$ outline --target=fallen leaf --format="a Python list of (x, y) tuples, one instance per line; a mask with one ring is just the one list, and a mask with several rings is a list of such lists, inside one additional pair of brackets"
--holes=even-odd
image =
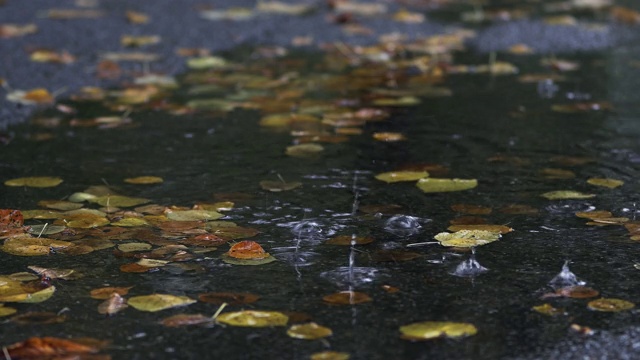
[(478, 184), (477, 179), (462, 179), (430, 178), (425, 178), (418, 180), (416, 185), (419, 189), (426, 193), (447, 192), (457, 191), (461, 191), (475, 188)]
[(5, 241), (4, 245), (1, 247), (2, 251), (6, 252), (13, 255), (26, 256), (36, 256), (49, 255), (53, 249), (61, 249), (73, 245), (72, 243), (63, 241), (41, 238), (34, 238), (29, 236), (27, 237), (11, 238)]
[(255, 9), (260, 12), (271, 13), (283, 14), (288, 15), (302, 15), (312, 10), (311, 6), (307, 4), (291, 4), (283, 2), (277, 1), (259, 1)]
[(137, 242), (133, 243), (127, 243), (118, 245), (118, 250), (119, 250), (126, 253), (127, 252), (131, 252), (146, 251), (151, 249), (152, 247), (150, 244), (146, 243), (140, 243)]
[(0, 307), (0, 317), (2, 317), (12, 315), (17, 312), (17, 309), (9, 307), (3, 305), (1, 306)]
[(144, 24), (149, 23), (150, 19), (148, 15), (144, 13), (133, 11), (128, 11), (124, 14), (129, 23), (134, 24)]
[(286, 147), (286, 154), (293, 157), (304, 158), (317, 156), (319, 154), (324, 151), (324, 146), (314, 143), (306, 143), (304, 144), (294, 145)]
[(350, 359), (350, 355), (348, 353), (332, 351), (321, 351), (323, 352), (318, 352), (311, 354), (310, 359), (311, 360), (348, 360)]
[(87, 199), (87, 201), (97, 204), (101, 206), (112, 207), (132, 207), (136, 206), (150, 202), (150, 199), (131, 197), (120, 195), (106, 195), (104, 196), (99, 196)]
[(198, 296), (199, 301), (221, 305), (226, 302), (229, 305), (241, 305), (250, 304), (256, 302), (259, 298), (259, 296), (249, 293), (216, 292), (212, 292), (208, 293), (203, 293)]
[(50, 187), (54, 187), (62, 183), (64, 181), (57, 177), (26, 177), (24, 178), (18, 178), (5, 181), (4, 184), (7, 186), (17, 187), (20, 186), (41, 188)]
[(584, 298), (589, 298), (599, 296), (599, 292), (596, 290), (585, 286), (578, 285), (572, 286), (560, 288), (561, 289), (556, 290), (556, 294), (563, 297), (583, 299)]
[(270, 311), (246, 310), (245, 311), (231, 312), (221, 314), (216, 318), (216, 322), (232, 326), (251, 327), (263, 327), (282, 326), (286, 326), (289, 320), (288, 316), (280, 312)]
[(83, 204), (68, 201), (60, 200), (42, 200), (38, 202), (39, 207), (40, 206), (52, 209), (64, 211), (76, 210), (82, 208)]
[(127, 273), (138, 273), (149, 272), (153, 271), (158, 270), (158, 268), (154, 268), (137, 264), (138, 263), (130, 263), (128, 264), (124, 264), (119, 267), (120, 271)]
[(566, 314), (564, 310), (562, 309), (555, 308), (546, 302), (545, 304), (541, 305), (533, 306), (532, 309), (533, 310), (544, 315), (553, 316), (564, 315)]
[(175, 221), (209, 221), (218, 219), (224, 217), (225, 215), (215, 211), (205, 210), (172, 210), (168, 209), (164, 211), (168, 219)]
[(606, 312), (617, 312), (631, 309), (635, 307), (634, 303), (624, 300), (612, 298), (603, 298), (591, 301), (587, 305), (588, 308), (592, 310)]
[(440, 233), (434, 236), (435, 240), (439, 241), (442, 246), (453, 247), (472, 247), (484, 245), (496, 241), (501, 237), (500, 233), (482, 230), (461, 230), (453, 233), (445, 233), (447, 232)]
[(233, 245), (230, 249), (226, 254), (232, 258), (241, 259), (257, 259), (257, 260), (266, 258), (270, 256), (257, 242), (253, 241), (249, 241), (245, 240)]
[(557, 191), (553, 191), (542, 194), (541, 196), (549, 200), (554, 200), (575, 199), (587, 199), (592, 198), (596, 196), (595, 194), (589, 194), (571, 190), (559, 190)]
[(377, 132), (372, 135), (375, 140), (385, 142), (393, 142), (402, 141), (406, 140), (406, 138), (403, 134), (399, 133), (389, 132)]
[(358, 245), (363, 245), (371, 243), (375, 240), (371, 237), (353, 236), (349, 235), (342, 235), (336, 236), (331, 238), (324, 242), (325, 244), (334, 245), (338, 245), (349, 246), (353, 244)]
[(429, 176), (429, 173), (425, 171), (396, 171), (392, 172), (389, 172), (377, 174), (375, 177), (377, 179), (389, 183), (399, 182), (406, 181), (415, 181)]
[(366, 294), (361, 292), (349, 291), (342, 291), (325, 296), (321, 299), (326, 302), (330, 304), (339, 305), (352, 305), (370, 302), (373, 300)]
[(128, 287), (106, 287), (94, 289), (90, 291), (91, 298), (101, 300), (110, 299), (111, 294), (115, 293), (121, 295), (127, 295), (132, 286)]
[(154, 184), (161, 183), (164, 181), (161, 177), (153, 176), (138, 176), (140, 177), (128, 178), (124, 179), (124, 182), (131, 184)]
[(4, 353), (8, 359), (63, 359), (80, 358), (86, 354), (93, 354), (99, 352), (101, 347), (105, 346), (106, 344), (97, 340), (82, 342), (79, 341), (53, 337), (32, 337), (26, 340), (4, 347)]
[(309, 323), (292, 325), (287, 331), (287, 335), (293, 338), (299, 339), (310, 340), (314, 340), (324, 338), (332, 335), (333, 334), (331, 329), (317, 324), (314, 321)]
[(185, 296), (178, 296), (167, 294), (154, 294), (148, 295), (131, 297), (128, 301), (128, 304), (132, 307), (140, 311), (155, 312), (171, 308), (185, 306), (195, 303), (197, 301)]
[(20, 210), (8, 209), (0, 209), (0, 226), (19, 227), (23, 225), (24, 221), (24, 217)]
[(478, 230), (487, 231), (495, 233), (505, 234), (513, 231), (513, 229), (509, 227), (504, 225), (482, 224), (461, 224), (457, 225), (452, 225), (446, 229), (453, 232), (464, 230)]
[(57, 314), (52, 312), (28, 312), (16, 315), (9, 319), (11, 322), (22, 325), (36, 324), (40, 325), (49, 324), (53, 324), (62, 323), (66, 321), (66, 316)]
[(50, 104), (54, 102), (54, 98), (48, 90), (43, 88), (38, 88), (27, 91), (19, 90), (14, 90), (8, 93), (6, 98), (8, 101), (20, 103), (26, 105), (46, 104)]
[(614, 217), (612, 213), (608, 211), (603, 211), (593, 210), (595, 211), (581, 212), (576, 212), (575, 214), (577, 217), (591, 219), (605, 218), (609, 218)]
[(474, 215), (487, 215), (492, 213), (492, 209), (488, 207), (478, 205), (464, 204), (455, 204), (451, 206), (452, 210), (460, 213)]
[(613, 189), (621, 186), (625, 183), (624, 182), (620, 180), (605, 178), (590, 178), (587, 180), (587, 184), (588, 183), (595, 186), (606, 187), (606, 188)]
[(13, 38), (35, 33), (37, 32), (38, 28), (35, 24), (27, 24), (23, 25), (13, 24), (0, 24), (0, 38)]
[(211, 317), (205, 316), (201, 314), (177, 314), (164, 319), (160, 323), (167, 327), (180, 327), (194, 325), (209, 325), (213, 324), (213, 320)]
[(454, 322), (444, 322), (427, 321), (423, 322), (419, 322), (406, 325), (400, 327), (400, 331), (403, 339), (416, 341), (417, 340), (427, 340), (441, 337), (452, 338), (457, 338), (471, 336), (477, 334), (477, 330), (474, 324)]
[(571, 179), (576, 177), (576, 174), (572, 171), (563, 169), (553, 168), (545, 168), (540, 171), (541, 175), (545, 177), (547, 179)]
[(122, 35), (121, 40), (121, 45), (125, 47), (138, 47), (155, 44), (159, 43), (161, 40), (160, 36), (142, 36)]

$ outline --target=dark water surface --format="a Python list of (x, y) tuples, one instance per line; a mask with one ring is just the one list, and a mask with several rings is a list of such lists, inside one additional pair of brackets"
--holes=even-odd
[[(517, 76), (449, 75), (446, 85), (455, 92), (451, 98), (424, 99), (417, 107), (396, 109), (388, 121), (366, 124), (364, 133), (343, 144), (325, 144), (325, 153), (313, 159), (290, 158), (283, 151), (293, 141), (287, 132), (277, 133), (258, 127), (259, 113), (240, 109), (223, 116), (199, 114), (178, 117), (152, 111), (133, 112), (133, 125), (115, 129), (75, 128), (64, 125), (50, 130), (56, 137), (46, 141), (34, 141), (25, 136), (42, 130), (28, 125), (14, 127), (18, 137), (0, 151), (1, 180), (36, 175), (60, 176), (66, 181), (56, 188), (1, 188), (2, 208), (35, 209), (39, 200), (62, 198), (93, 185), (112, 184), (123, 194), (148, 198), (159, 204), (188, 206), (213, 199), (213, 193), (243, 192), (253, 196), (226, 213), (231, 221), (263, 232), (254, 238), (281, 261), (256, 267), (227, 265), (217, 259), (226, 246), (195, 261), (207, 270), (197, 273), (163, 270), (146, 274), (121, 273), (118, 266), (131, 261), (117, 258), (107, 249), (80, 256), (19, 257), (0, 252), (3, 275), (26, 270), (26, 265), (79, 269), (86, 277), (73, 281), (56, 280), (57, 292), (50, 300), (37, 304), (16, 304), (18, 311), (66, 311), (67, 322), (50, 325), (2, 325), (3, 344), (11, 344), (31, 336), (92, 337), (113, 341), (106, 351), (116, 359), (276, 358), (303, 359), (326, 348), (350, 353), (353, 359), (491, 359), (535, 356), (568, 340), (578, 344), (587, 338), (569, 329), (572, 323), (605, 332), (628, 328), (637, 323), (637, 310), (609, 313), (590, 311), (583, 299), (539, 299), (567, 259), (573, 272), (604, 297), (637, 301), (640, 295), (639, 246), (622, 226), (592, 227), (573, 213), (594, 208), (635, 220), (640, 200), (637, 182), (640, 151), (637, 49), (630, 47), (569, 57), (583, 65), (549, 98), (540, 97), (537, 84), (517, 83)], [(283, 328), (200, 327), (164, 328), (158, 320), (182, 312), (212, 315), (218, 306), (199, 302), (188, 307), (147, 314), (130, 308), (109, 318), (98, 314), (89, 290), (106, 285), (134, 286), (129, 296), (162, 293), (191, 296), (210, 291), (249, 292), (262, 296), (258, 302), (225, 310), (253, 309), (304, 312), (335, 333), (324, 342), (290, 339)], [(452, 275), (459, 264), (469, 258), (469, 252), (455, 252), (436, 244), (407, 248), (423, 256), (407, 262), (376, 262), (374, 254), (381, 249), (404, 249), (406, 244), (431, 241), (435, 234), (445, 231), (456, 214), (450, 206), (462, 203), (492, 207), (487, 223), (505, 224), (515, 229), (500, 240), (477, 249), (477, 261), (489, 270), (471, 278)], [(476, 178), (480, 184), (474, 190), (424, 195), (412, 182), (385, 184), (373, 176), (409, 164), (438, 163), (450, 169), (443, 177)], [(399, 326), (426, 320), (471, 322), (478, 328), (478, 335), (463, 339), (442, 339), (413, 343), (399, 338)], [(402, 206), (402, 214), (416, 217), (421, 228), (412, 236), (398, 236), (384, 229), (390, 215), (375, 216), (352, 212), (356, 195), (360, 205), (395, 204)], [(353, 277), (349, 279), (350, 248), (322, 244), (331, 235), (373, 235), (375, 243), (357, 247)], [(350, 306), (332, 306), (321, 301), (323, 296), (352, 287), (373, 297), (372, 303)], [(576, 95), (588, 101), (611, 102), (614, 110), (566, 114), (551, 111), (552, 104), (573, 103)], [(260, 180), (277, 180), (277, 173), (289, 181), (303, 181), (303, 188), (277, 194), (259, 189)], [(597, 194), (589, 200), (545, 200), (539, 194), (564, 189)], [(538, 57), (503, 57), (518, 66), (521, 74), (547, 71), (538, 66)], [(122, 178), (147, 174), (164, 177), (164, 184), (148, 186), (122, 184)], [(371, 140), (371, 133), (383, 131), (402, 132), (408, 137), (404, 142), (388, 143)], [(618, 189), (605, 189), (585, 183), (591, 177), (618, 178), (626, 183)], [(540, 210), (537, 215), (513, 215), (498, 211), (509, 204), (524, 204)], [(550, 180), (539, 174), (544, 167), (575, 171), (576, 178)], [(569, 315), (550, 317), (530, 310), (547, 301)], [(560, 155), (595, 159), (585, 165), (565, 165), (552, 160)], [(456, 63), (486, 63), (486, 56), (459, 54)], [(103, 111), (79, 105), (87, 118)], [(380, 286), (387, 284), (401, 289), (396, 293), (386, 293)], [(299, 245), (299, 251), (278, 249)]]

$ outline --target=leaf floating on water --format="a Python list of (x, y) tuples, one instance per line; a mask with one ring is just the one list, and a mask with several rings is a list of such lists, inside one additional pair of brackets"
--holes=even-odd
[(216, 292), (212, 292), (210, 293), (204, 293), (199, 295), (198, 298), (201, 301), (207, 303), (211, 303), (219, 305), (226, 303), (229, 305), (243, 305), (252, 303), (256, 302), (259, 298), (259, 296), (249, 293)]
[(413, 106), (420, 104), (422, 102), (419, 98), (412, 96), (404, 96), (397, 98), (381, 98), (374, 100), (372, 104), (375, 106), (402, 107)]
[(302, 186), (302, 182), (294, 182), (274, 181), (264, 180), (259, 183), (261, 188), (268, 191), (275, 192), (287, 191), (292, 190), (298, 188)]
[(218, 219), (224, 217), (225, 215), (215, 211), (205, 210), (172, 210), (168, 209), (164, 211), (168, 219), (175, 221), (209, 221)]
[(16, 343), (3, 348), (5, 356), (9, 359), (78, 359), (83, 358), (89, 354), (94, 354), (100, 351), (101, 348), (107, 345), (107, 343), (96, 339), (84, 338), (81, 340), (74, 340), (52, 337), (32, 337), (24, 341)]
[(325, 244), (334, 245), (339, 245), (348, 246), (352, 245), (352, 241), (356, 245), (363, 245), (371, 243), (375, 240), (371, 237), (355, 237), (348, 235), (342, 235), (331, 238), (324, 242)]
[(147, 221), (141, 218), (133, 217), (126, 217), (110, 224), (111, 226), (124, 227), (133, 227), (148, 226), (149, 224)]
[(317, 324), (314, 321), (309, 323), (292, 325), (287, 331), (287, 335), (293, 338), (299, 339), (310, 340), (314, 340), (324, 338), (332, 335), (333, 334), (331, 329)]
[(562, 309), (555, 308), (546, 302), (545, 304), (532, 307), (532, 310), (545, 315), (552, 316), (564, 315), (566, 314), (564, 310)]
[(176, 307), (186, 306), (194, 303), (197, 301), (185, 296), (178, 296), (167, 294), (152, 294), (154, 295), (136, 296), (129, 299), (128, 304), (134, 308), (141, 311), (154, 312)]
[(128, 294), (129, 290), (134, 286), (128, 287), (107, 287), (99, 288), (91, 290), (90, 294), (91, 298), (100, 300), (104, 300), (110, 298), (111, 294), (117, 293), (122, 296)]
[(53, 249), (61, 249), (74, 245), (70, 242), (63, 241), (41, 238), (30, 237), (11, 238), (5, 241), (4, 245), (1, 247), (2, 251), (13, 255), (26, 256), (38, 256), (49, 255)]
[(1, 306), (0, 304), (0, 317), (2, 317), (12, 315), (17, 312), (17, 309), (9, 307), (7, 307), (2, 304)]
[(593, 219), (604, 218), (609, 218), (614, 217), (612, 213), (608, 211), (598, 210), (593, 210), (595, 211), (581, 212), (576, 212), (575, 214), (577, 217), (590, 219), (595, 220)]
[(150, 202), (150, 199), (131, 197), (120, 195), (106, 195), (104, 196), (99, 196), (94, 198), (86, 199), (90, 202), (98, 204), (101, 206), (114, 207), (132, 207), (136, 206)]
[(145, 251), (149, 250), (153, 247), (150, 244), (146, 243), (139, 243), (135, 242), (137, 243), (127, 243), (118, 245), (118, 250), (119, 250), (126, 253), (128, 252), (132, 252)]
[(255, 9), (260, 12), (269, 13), (283, 14), (288, 15), (302, 15), (309, 12), (313, 10), (313, 7), (307, 4), (291, 4), (283, 2), (277, 1), (259, 1)]
[(6, 186), (19, 187), (17, 186), (33, 187), (40, 188), (53, 187), (57, 186), (63, 182), (62, 178), (54, 177), (26, 177), (22, 178), (17, 178), (5, 181), (4, 183)]
[(0, 226), (19, 227), (23, 226), (24, 220), (24, 216), (20, 210), (8, 209), (0, 209)]
[(375, 177), (377, 179), (389, 183), (408, 181), (415, 181), (429, 176), (429, 173), (425, 171), (395, 171), (393, 172), (389, 172), (377, 174)]
[(66, 321), (66, 316), (57, 314), (52, 312), (29, 312), (25, 313), (19, 314), (10, 318), (11, 322), (22, 325), (37, 324), (53, 324), (62, 323)]
[[(29, 91), (15, 90), (8, 93), (6, 97), (7, 101), (16, 102), (25, 105), (50, 104), (54, 102), (54, 98), (49, 91), (43, 88), (37, 88)], [(42, 187), (41, 185), (36, 187)]]
[(319, 155), (320, 153), (324, 151), (324, 146), (314, 143), (306, 143), (304, 144), (294, 145), (286, 147), (286, 154), (293, 157), (305, 158), (312, 157)]
[(51, 209), (59, 210), (64, 211), (76, 210), (83, 207), (83, 205), (76, 202), (67, 201), (59, 200), (43, 200), (38, 202), (38, 205), (44, 207)]
[(119, 294), (115, 292), (110, 294), (109, 299), (107, 299), (98, 306), (98, 313), (106, 315), (112, 315), (128, 307), (126, 300)]
[(403, 134), (399, 133), (389, 132), (377, 132), (372, 135), (375, 140), (385, 142), (395, 142), (402, 141), (406, 140), (406, 138)]
[(477, 329), (473, 324), (456, 322), (444, 322), (427, 321), (414, 323), (400, 327), (400, 331), (403, 339), (415, 341), (422, 340), (426, 340), (443, 337), (450, 338), (457, 338), (471, 336), (477, 334)]
[(595, 194), (589, 194), (576, 191), (568, 190), (559, 190), (557, 191), (553, 191), (542, 194), (541, 196), (549, 200), (554, 200), (575, 199), (587, 199), (592, 198), (596, 196)]
[(82, 277), (82, 274), (78, 273), (73, 269), (51, 268), (47, 268), (36, 266), (29, 266), (28, 268), (33, 271), (40, 276), (52, 279), (74, 280)]
[(589, 287), (584, 286), (580, 285), (576, 285), (574, 286), (570, 286), (561, 288), (556, 290), (556, 294), (563, 297), (583, 299), (584, 298), (590, 298), (595, 297), (599, 295), (598, 291)]
[(257, 242), (253, 241), (249, 241), (245, 240), (238, 243), (232, 246), (226, 254), (231, 257), (239, 259), (263, 259), (269, 256), (269, 255)]
[(200, 314), (177, 314), (164, 319), (160, 322), (163, 326), (170, 327), (179, 327), (195, 325), (209, 325), (213, 323), (213, 321), (211, 317)]
[(477, 187), (478, 183), (476, 179), (460, 179), (452, 178), (454, 179), (438, 178), (424, 178), (419, 180), (416, 185), (419, 189), (426, 193), (448, 192), (457, 191), (461, 191), (471, 189)]
[(539, 210), (535, 208), (528, 205), (518, 204), (512, 204), (502, 207), (500, 210), (501, 213), (516, 215), (537, 215), (539, 212)]
[(473, 231), (477, 230), (486, 231), (494, 233), (505, 234), (513, 231), (513, 229), (509, 227), (504, 225), (482, 224), (460, 224), (458, 225), (453, 225), (447, 228), (448, 231), (457, 232), (463, 230), (469, 230)]
[(552, 111), (563, 113), (580, 113), (601, 111), (612, 110), (613, 106), (608, 102), (583, 102), (581, 103), (559, 104), (554, 105), (551, 107)]
[(136, 263), (130, 263), (128, 264), (124, 264), (119, 267), (120, 271), (127, 273), (138, 273), (149, 272), (154, 271), (159, 269), (141, 265)]
[(551, 168), (545, 168), (540, 171), (541, 175), (545, 177), (547, 179), (571, 179), (576, 177), (576, 174), (572, 171), (563, 169)]
[(286, 326), (289, 320), (288, 316), (280, 312), (270, 311), (248, 310), (243, 311), (232, 312), (220, 314), (216, 319), (217, 322), (232, 326), (249, 327), (263, 327)]
[(163, 183), (164, 180), (160, 177), (154, 176), (139, 176), (141, 177), (128, 178), (124, 179), (124, 182), (131, 184), (154, 184)]
[(324, 301), (330, 304), (339, 305), (352, 305), (370, 302), (373, 301), (371, 297), (364, 293), (352, 291), (342, 291), (337, 293), (331, 294), (323, 297), (323, 301)]
[(442, 246), (451, 247), (472, 247), (484, 245), (496, 241), (501, 237), (500, 233), (482, 230), (461, 230), (454, 233), (445, 233), (447, 232), (440, 233), (434, 236), (435, 240), (439, 241)]
[(474, 215), (487, 215), (492, 213), (492, 209), (488, 207), (478, 205), (466, 204), (455, 204), (451, 206), (452, 210), (460, 213)]
[(587, 180), (587, 184), (588, 183), (595, 186), (605, 187), (611, 189), (613, 189), (621, 186), (625, 183), (623, 181), (614, 179), (606, 178), (590, 178)]
[(588, 308), (592, 310), (606, 312), (617, 312), (622, 311), (629, 310), (635, 307), (635, 304), (631, 302), (625, 300), (612, 298), (603, 298), (591, 301), (587, 305)]
[(348, 360), (350, 359), (350, 355), (348, 353), (332, 351), (323, 351), (321, 352), (313, 353), (310, 358), (310, 360)]

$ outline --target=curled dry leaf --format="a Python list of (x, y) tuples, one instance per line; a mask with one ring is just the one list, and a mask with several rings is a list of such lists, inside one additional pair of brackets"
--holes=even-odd
[(269, 256), (264, 250), (257, 242), (253, 241), (249, 241), (245, 240), (238, 243), (232, 246), (230, 250), (226, 253), (229, 257), (240, 259), (263, 259)]
[(216, 319), (217, 322), (232, 326), (251, 327), (263, 327), (282, 326), (286, 326), (289, 320), (288, 316), (280, 312), (270, 311), (248, 310), (243, 311), (232, 312), (220, 314)]
[(98, 312), (101, 314), (112, 315), (128, 307), (126, 300), (122, 296), (117, 293), (113, 292), (108, 299), (107, 299), (98, 306)]

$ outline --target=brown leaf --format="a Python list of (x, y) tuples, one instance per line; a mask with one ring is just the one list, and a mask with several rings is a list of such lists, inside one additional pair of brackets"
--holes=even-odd
[(66, 316), (57, 314), (52, 312), (28, 312), (21, 314), (17, 315), (11, 318), (10, 321), (20, 325), (35, 324), (50, 324), (61, 323), (66, 321)]
[(100, 346), (95, 343), (82, 343), (67, 339), (51, 337), (33, 337), (23, 341), (6, 347), (6, 353), (13, 359), (40, 359), (54, 357), (59, 358), (62, 356), (96, 353), (100, 350)]
[(204, 293), (199, 295), (198, 298), (201, 301), (207, 303), (211, 303), (219, 305), (226, 303), (229, 305), (241, 305), (248, 304), (256, 302), (259, 298), (259, 296), (249, 293), (243, 293), (221, 292), (213, 292), (209, 293)]
[(269, 256), (264, 250), (257, 242), (253, 241), (249, 241), (245, 240), (233, 245), (227, 254), (228, 256), (239, 259), (263, 259)]
[(452, 211), (453, 210), (460, 213), (474, 215), (487, 215), (493, 212), (491, 208), (478, 205), (466, 204), (455, 204), (451, 206)]
[(106, 287), (94, 289), (90, 291), (90, 296), (94, 299), (102, 300), (109, 299), (112, 294), (124, 295), (128, 294), (129, 290), (134, 286), (128, 287)]
[(14, 227), (18, 227), (22, 226), (24, 222), (24, 218), (22, 214), (19, 210), (7, 209), (0, 209), (0, 227), (6, 227), (4, 226)]
[(178, 327), (194, 325), (205, 325), (212, 324), (213, 322), (212, 318), (205, 316), (201, 314), (179, 314), (163, 319), (160, 323), (167, 327)]
[(373, 299), (366, 294), (360, 292), (350, 291), (342, 291), (337, 293), (331, 294), (323, 297), (323, 301), (331, 304), (340, 305), (351, 305), (364, 303), (373, 301), (371, 300)]

